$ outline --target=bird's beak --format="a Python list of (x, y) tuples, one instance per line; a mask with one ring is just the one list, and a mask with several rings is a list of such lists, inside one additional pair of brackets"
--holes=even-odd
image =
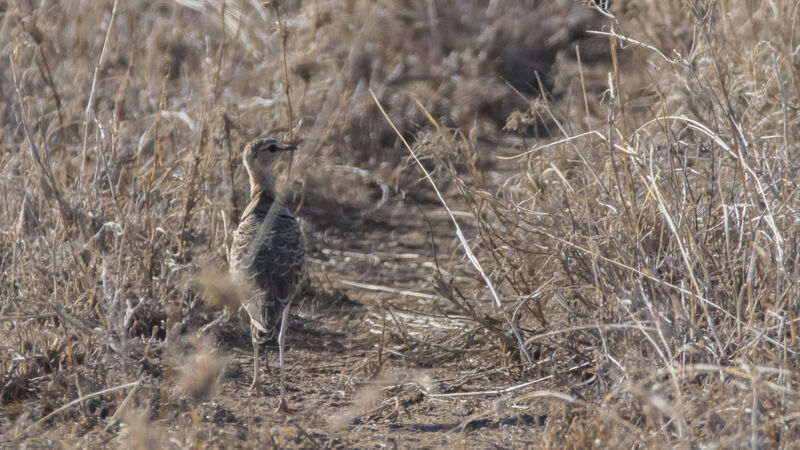
[(293, 145), (285, 145), (278, 148), (278, 151), (293, 151), (297, 149), (297, 146)]

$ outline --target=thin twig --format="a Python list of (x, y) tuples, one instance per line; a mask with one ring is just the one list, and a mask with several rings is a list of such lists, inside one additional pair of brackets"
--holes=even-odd
[(138, 386), (140, 382), (136, 380), (136, 382), (129, 383), (106, 389), (89, 394), (74, 400), (53, 411), (40, 419), (24, 430), (26, 432), (45, 421), (77, 404), (79, 404), (85, 400), (110, 393), (116, 391), (132, 387)]
[(473, 397), (474, 396), (487, 396), (504, 394), (528, 387), (534, 384), (549, 380), (553, 378), (551, 374), (531, 381), (508, 387), (492, 390), (463, 392), (440, 394), (431, 394), (423, 392), (426, 397), (435, 398)]

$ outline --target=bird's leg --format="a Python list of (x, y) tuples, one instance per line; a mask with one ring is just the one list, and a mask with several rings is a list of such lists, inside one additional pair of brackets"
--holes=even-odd
[(279, 351), (279, 359), (280, 373), (279, 377), (280, 401), (277, 411), (285, 413), (290, 412), (286, 398), (285, 383), (285, 370), (284, 351), (286, 334), (290, 307), (291, 305), (291, 301), (287, 303), (282, 312), (281, 325), (278, 337)]
[(249, 393), (252, 394), (255, 392), (255, 388), (258, 378), (258, 374), (259, 368), (258, 368), (259, 350), (258, 348), (259, 344), (255, 333), (257, 332), (251, 328), (252, 337), (253, 351), (253, 360), (254, 370), (253, 379), (251, 385), (249, 389)]

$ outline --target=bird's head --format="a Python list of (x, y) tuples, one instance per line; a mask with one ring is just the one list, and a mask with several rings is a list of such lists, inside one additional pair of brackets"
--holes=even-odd
[(272, 166), (280, 157), (285, 152), (296, 150), (296, 146), (282, 143), (273, 139), (259, 139), (249, 143), (245, 148), (243, 158), (245, 166), (251, 171), (256, 171), (269, 170)]
[(291, 151), (296, 150), (296, 146), (282, 143), (273, 139), (258, 139), (247, 144), (243, 153), (243, 162), (250, 176), (251, 184), (251, 188), (256, 188), (264, 190), (272, 190), (272, 180), (271, 171), (274, 165), (284, 153)]

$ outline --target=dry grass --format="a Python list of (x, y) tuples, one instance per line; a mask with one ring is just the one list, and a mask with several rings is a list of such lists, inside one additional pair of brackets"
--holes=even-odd
[[(248, 445), (319, 447), (393, 445), (534, 445), (558, 447), (791, 447), (798, 438), (798, 201), (800, 73), (795, 52), (797, 6), (786, 1), (618, 1), (606, 12), (577, 2), (381, 1), (77, 1), (67, 2), (0, 2), (0, 342), (0, 443), (166, 447)], [(243, 292), (223, 277), (231, 234), (246, 203), (241, 144), (265, 134), (301, 143), (284, 191), (306, 222), (314, 289), (303, 302), (288, 363), (296, 412), (284, 418), (265, 413), (276, 386), (248, 399), (247, 326), (235, 300)]]

